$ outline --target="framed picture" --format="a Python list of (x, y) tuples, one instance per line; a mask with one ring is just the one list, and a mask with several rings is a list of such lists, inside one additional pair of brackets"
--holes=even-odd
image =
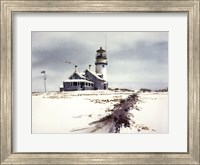
[(200, 164), (199, 125), (199, 28), (199, 1), (117, 1), (1, 1), (1, 164), (196, 164)]

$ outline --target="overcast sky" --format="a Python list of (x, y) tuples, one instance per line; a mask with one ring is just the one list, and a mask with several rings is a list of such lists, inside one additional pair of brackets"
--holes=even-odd
[(168, 32), (32, 32), (32, 91), (44, 91), (43, 81), (41, 71), (45, 70), (47, 75), (47, 91), (58, 91), (63, 81), (67, 79), (74, 71), (74, 66), (65, 63), (65, 59), (73, 63), (78, 65), (78, 70), (82, 72), (91, 64), (94, 71), (95, 69), (95, 59), (96, 51), (101, 46), (105, 49), (105, 37), (106, 35), (108, 64), (107, 68), (109, 87), (114, 88), (118, 87), (121, 88), (130, 88), (134, 89), (147, 88), (156, 89), (168, 87)]

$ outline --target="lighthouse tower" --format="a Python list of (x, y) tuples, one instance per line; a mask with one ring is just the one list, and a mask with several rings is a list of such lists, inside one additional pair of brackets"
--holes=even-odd
[(96, 57), (96, 63), (95, 61), (96, 69), (96, 73), (102, 78), (107, 81), (107, 64), (108, 66), (106, 51), (100, 47), (100, 49), (95, 52), (97, 52)]

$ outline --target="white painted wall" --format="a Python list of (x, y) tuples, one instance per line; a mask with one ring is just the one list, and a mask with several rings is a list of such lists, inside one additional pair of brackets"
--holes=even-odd
[[(96, 73), (99, 73), (103, 75), (103, 79), (107, 81), (107, 65), (103, 64), (97, 64), (96, 67)], [(103, 68), (103, 66), (104, 66), (104, 67)]]

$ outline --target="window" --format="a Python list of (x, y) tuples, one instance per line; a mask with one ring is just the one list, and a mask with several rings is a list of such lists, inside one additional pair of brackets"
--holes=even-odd
[(73, 86), (77, 86), (77, 82), (73, 82)]

